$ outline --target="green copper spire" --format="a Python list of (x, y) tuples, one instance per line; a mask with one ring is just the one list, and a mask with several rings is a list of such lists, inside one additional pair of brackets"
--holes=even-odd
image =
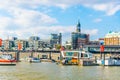
[(76, 30), (76, 32), (81, 32), (81, 25), (79, 20), (78, 19), (78, 23), (76, 27), (77, 27)]

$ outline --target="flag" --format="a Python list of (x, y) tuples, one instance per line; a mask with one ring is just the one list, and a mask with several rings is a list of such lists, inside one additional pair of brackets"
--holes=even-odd
[(104, 52), (104, 45), (101, 45), (100, 48), (100, 52)]
[(2, 46), (2, 39), (0, 39), (0, 46)]
[(18, 50), (21, 50), (22, 46), (20, 42), (18, 42)]

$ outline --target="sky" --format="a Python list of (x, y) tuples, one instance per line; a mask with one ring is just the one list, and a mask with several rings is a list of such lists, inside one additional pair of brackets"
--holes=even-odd
[(62, 33), (62, 38), (63, 42), (69, 40), (70, 42), (71, 38), (71, 32), (75, 32), (78, 21), (79, 20), (81, 24), (81, 27), (82, 33), (90, 34), (90, 40), (98, 40), (98, 38), (102, 38), (110, 31), (120, 32), (120, 0), (0, 0), (0, 38), (5, 39), (7, 39), (9, 35), (9, 37), (18, 37), (18, 39), (27, 39), (31, 36), (38, 36), (42, 39), (49, 39), (51, 33), (55, 33), (57, 34)]

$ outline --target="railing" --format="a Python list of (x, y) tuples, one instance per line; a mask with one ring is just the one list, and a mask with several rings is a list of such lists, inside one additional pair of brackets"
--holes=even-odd
[[(106, 53), (120, 53), (120, 46), (105, 46), (104, 51)], [(89, 46), (88, 49), (89, 52), (96, 53), (100, 53), (100, 47), (98, 46)]]

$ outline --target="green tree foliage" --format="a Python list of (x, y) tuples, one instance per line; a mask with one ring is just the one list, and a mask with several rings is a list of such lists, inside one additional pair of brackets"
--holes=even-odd
[(61, 46), (60, 44), (56, 44), (55, 47), (57, 50), (60, 50)]

